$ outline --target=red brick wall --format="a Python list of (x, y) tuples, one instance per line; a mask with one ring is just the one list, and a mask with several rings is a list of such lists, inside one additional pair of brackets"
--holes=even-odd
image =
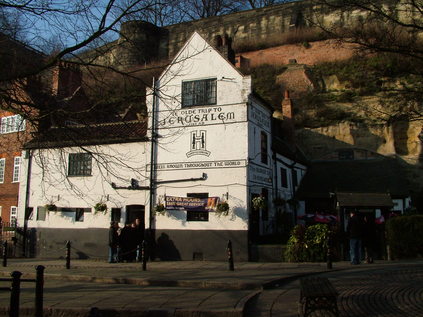
[(245, 58), (249, 59), (249, 66), (253, 67), (264, 64), (284, 65), (289, 64), (289, 60), (294, 59), (300, 64), (314, 65), (323, 62), (349, 59), (354, 56), (356, 45), (350, 44), (340, 44), (332, 40), (310, 42), (310, 47), (308, 48), (301, 44), (292, 44), (279, 46), (261, 50), (248, 52), (244, 52), (239, 55)]
[[(2, 220), (6, 222), (10, 222), (10, 210), (11, 206), (18, 206), (19, 182), (13, 183), (14, 157), (23, 155), (21, 149), (23, 144), (29, 140), (29, 133), (25, 132), (16, 132), (14, 133), (0, 134), (0, 158), (5, 158), (6, 160), (4, 182), (0, 184), (0, 204), (2, 211)], [(13, 113), (2, 111), (0, 111), (0, 118), (3, 117), (13, 115)], [(26, 124), (27, 132), (29, 129), (29, 124)]]

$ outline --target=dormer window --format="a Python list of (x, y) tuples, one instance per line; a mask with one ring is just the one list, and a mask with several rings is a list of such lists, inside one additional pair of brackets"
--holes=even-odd
[(214, 79), (209, 79), (189, 81), (182, 81), (182, 107), (196, 106), (209, 105), (216, 105), (216, 78), (212, 78)]

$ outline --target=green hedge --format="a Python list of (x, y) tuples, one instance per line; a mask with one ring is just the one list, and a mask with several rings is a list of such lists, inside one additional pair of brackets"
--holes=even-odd
[(407, 216), (401, 216), (390, 218), (386, 225), (387, 238), (391, 253), (391, 257), (395, 259), (408, 258), (413, 258), (423, 254), (423, 215), (411, 215)]
[(320, 262), (326, 259), (328, 237), (331, 232), (327, 224), (318, 224), (306, 227), (299, 225), (295, 226), (291, 232), (291, 235), (288, 241), (285, 256), (285, 260), (291, 262)]

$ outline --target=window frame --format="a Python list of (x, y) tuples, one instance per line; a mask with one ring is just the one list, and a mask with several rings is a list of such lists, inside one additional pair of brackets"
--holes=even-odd
[(289, 188), (288, 179), (288, 172), (286, 168), (281, 167), (280, 169), (281, 183), (281, 187), (284, 188)]
[(15, 227), (17, 223), (18, 213), (18, 207), (16, 206), (11, 206), (10, 209), (10, 221), (12, 228), (14, 225)]
[(45, 221), (46, 219), (47, 212), (47, 208), (44, 206), (38, 206), (37, 209), (36, 221)]
[[(186, 221), (193, 222), (208, 222), (209, 220), (209, 211), (188, 210), (187, 210), (187, 212)], [(202, 198), (207, 198), (209, 197), (209, 193), (187, 193), (187, 197)]]
[(0, 134), (5, 134), (24, 131), (26, 126), (26, 124), (25, 120), (21, 115), (17, 114), (18, 115), (6, 116), (1, 118), (0, 123)]
[[(20, 172), (21, 168), (22, 158), (21, 156), (17, 156), (15, 157), (14, 158), (14, 164), (13, 169), (12, 182), (15, 183), (20, 182)], [(17, 164), (17, 160), (19, 161)]]
[(4, 183), (5, 176), (6, 162), (6, 158), (0, 158), (0, 184)]
[(181, 107), (184, 108), (185, 107), (198, 106), (217, 105), (217, 78), (208, 78), (206, 79), (190, 80), (182, 81), (181, 92)]
[[(67, 176), (74, 177), (81, 177), (92, 176), (92, 155), (89, 153), (69, 153), (68, 158), (68, 169)], [(84, 163), (87, 163), (87, 166), (84, 166)]]

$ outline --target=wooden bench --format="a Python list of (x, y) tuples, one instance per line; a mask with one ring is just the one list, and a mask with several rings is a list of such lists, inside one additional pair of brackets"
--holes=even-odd
[(308, 277), (300, 280), (300, 297), (299, 310), (300, 316), (306, 317), (315, 312), (324, 310), (325, 311), (330, 312), (332, 316), (339, 316), (339, 313), (337, 305), (337, 299), (338, 293), (334, 287), (331, 283), (327, 278), (319, 277)]

